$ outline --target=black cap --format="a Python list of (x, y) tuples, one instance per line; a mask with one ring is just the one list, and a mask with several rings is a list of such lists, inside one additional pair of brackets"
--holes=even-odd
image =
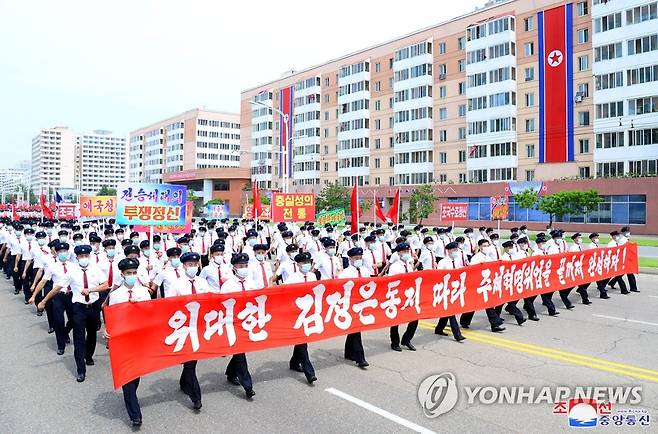
[(34, 229), (30, 228), (28, 228), (24, 230), (24, 234), (28, 235), (29, 234), (33, 234), (35, 233)]
[(514, 242), (510, 240), (503, 242), (502, 245), (503, 248), (512, 248), (514, 246)]
[(349, 249), (347, 253), (348, 257), (361, 256), (363, 255), (363, 249), (359, 247), (354, 247), (350, 249)]
[(463, 243), (465, 242), (465, 238), (463, 236), (460, 236), (456, 237), (454, 241), (458, 243)]
[(91, 246), (87, 245), (79, 245), (74, 247), (74, 252), (76, 255), (85, 254), (90, 254), (92, 250)]
[(434, 240), (433, 238), (428, 236), (423, 239), (423, 244), (426, 244), (430, 242), (433, 242)]
[(56, 246), (56, 250), (58, 251), (65, 250), (69, 250), (70, 246), (67, 242), (61, 242)]
[(396, 246), (396, 252), (404, 251), (406, 250), (410, 250), (410, 246), (408, 243), (404, 242), (401, 243), (397, 245)]
[(248, 264), (249, 262), (249, 257), (248, 255), (243, 253), (239, 253), (239, 254), (234, 255), (231, 260), (231, 264), (233, 265), (242, 264)]
[(571, 236), (572, 241), (573, 240), (574, 240), (579, 237), (582, 237), (581, 233), (577, 233), (579, 232), (575, 233)]
[(257, 237), (258, 235), (257, 231), (253, 229), (251, 229), (247, 231), (245, 235), (247, 238), (252, 237)]
[(118, 262), (118, 267), (120, 271), (124, 271), (132, 269), (137, 269), (139, 266), (139, 260), (134, 258), (125, 258)]
[(593, 234), (592, 232), (589, 236), (590, 239), (595, 239), (593, 238), (599, 237), (599, 234), (595, 232)]
[(210, 253), (223, 252), (225, 251), (225, 245), (220, 243), (216, 243), (218, 244), (213, 244), (210, 248)]
[(193, 252), (188, 252), (183, 254), (180, 258), (180, 259), (182, 263), (199, 261), (201, 256), (197, 253)]
[(630, 228), (627, 226), (625, 226), (620, 229), (620, 232), (624, 233), (626, 232), (630, 232)]
[(445, 248), (446, 250), (450, 250), (459, 248), (459, 246), (457, 242), (454, 241), (447, 244), (446, 244)]
[(35, 236), (37, 239), (44, 238), (48, 235), (43, 231), (38, 231), (40, 232), (36, 232)]
[(336, 245), (336, 243), (333, 239), (329, 238), (325, 238), (323, 242), (323, 246), (326, 248), (327, 247), (332, 247)]
[(525, 225), (523, 225), (518, 228), (521, 230), (527, 230), (527, 226)]
[(161, 240), (161, 236), (157, 234), (155, 234), (152, 239), (154, 243), (162, 241)]
[(51, 241), (46, 245), (50, 248), (55, 248), (57, 251), (57, 247), (60, 243), (61, 242), (57, 239), (55, 239)]
[(148, 240), (142, 240), (139, 244), (140, 249), (148, 249), (150, 246), (150, 241)]
[(473, 228), (466, 228), (464, 231), (465, 235), (467, 233), (473, 233)]
[(311, 262), (311, 254), (307, 252), (301, 252), (303, 253), (298, 253), (294, 258), (295, 262), (302, 263), (306, 263)]
[(179, 238), (178, 237), (177, 243), (180, 244), (189, 244), (189, 238), (188, 238), (184, 236)]
[(528, 244), (528, 238), (526, 237), (521, 237), (517, 240), (517, 244)]
[(296, 250), (299, 250), (299, 246), (297, 244), (293, 243), (291, 244), (286, 246), (286, 252), (289, 253)]
[(101, 243), (102, 240), (99, 236), (95, 235), (90, 235), (89, 238), (89, 242), (92, 243)]
[(166, 253), (168, 257), (176, 256), (180, 256), (182, 252), (182, 250), (178, 247), (172, 247), (168, 249), (167, 249)]
[(114, 239), (107, 239), (102, 242), (102, 246), (105, 247), (115, 247), (116, 245), (116, 240)]
[(561, 231), (557, 230), (553, 230), (549, 233), (552, 238), (554, 238), (561, 237), (562, 235)]
[(121, 241), (121, 243), (120, 243), (122, 247), (132, 246), (133, 244), (132, 240), (130, 240), (129, 238)]
[(291, 231), (285, 231), (282, 233), (282, 237), (285, 238), (292, 238), (293, 235)]
[(371, 235), (369, 235), (365, 237), (364, 241), (367, 242), (375, 242), (376, 240), (375, 236)]
[(124, 249), (124, 253), (127, 257), (130, 254), (139, 254), (140, 252), (140, 250), (138, 246), (132, 244), (127, 246)]
[(267, 251), (268, 249), (268, 248), (267, 244), (256, 244), (253, 246), (253, 250), (256, 251)]
[(487, 239), (483, 238), (479, 240), (478, 241), (478, 247), (480, 247), (484, 244), (489, 243), (491, 242)]
[(76, 240), (80, 240), (84, 238), (84, 237), (81, 233), (78, 233), (74, 234), (72, 238), (73, 238), (74, 242)]
[(58, 236), (68, 236), (68, 231), (64, 230), (60, 230), (59, 232), (58, 230)]
[(619, 234), (619, 232), (617, 231), (612, 231), (611, 233), (610, 231), (610, 236), (613, 237), (618, 236)]

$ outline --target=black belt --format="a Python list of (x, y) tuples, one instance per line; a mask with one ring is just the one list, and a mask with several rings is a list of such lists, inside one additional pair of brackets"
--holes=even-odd
[(79, 302), (75, 302), (74, 304), (80, 305), (86, 307), (87, 309), (91, 309), (97, 303), (95, 302), (87, 304)]

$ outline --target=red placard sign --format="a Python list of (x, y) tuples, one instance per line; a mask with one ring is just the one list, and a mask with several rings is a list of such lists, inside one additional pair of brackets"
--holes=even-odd
[[(260, 213), (259, 219), (266, 220), (270, 220), (271, 216), (271, 206), (261, 204)], [(243, 212), (243, 218), (248, 219), (254, 219), (253, 212), (253, 204), (245, 204)]]
[(58, 205), (57, 212), (57, 218), (61, 220), (69, 220), (78, 218), (76, 211), (76, 204), (67, 203), (63, 203)]
[(495, 261), (452, 270), (427, 270), (392, 276), (346, 279), (336, 279), (277, 286), (266, 289), (223, 294), (209, 293), (167, 298), (135, 303), (120, 303), (105, 308), (114, 386), (119, 387), (137, 377), (184, 362), (321, 340), (360, 331), (382, 328), (419, 319), (444, 317), (500, 305), (507, 302), (638, 271), (637, 245), (628, 243), (621, 246), (542, 256), (534, 256), (514, 261)]
[(272, 222), (278, 222), (315, 221), (315, 196), (311, 193), (274, 193), (272, 200)]
[(440, 217), (441, 221), (462, 221), (468, 219), (468, 203), (441, 203), (441, 212)]

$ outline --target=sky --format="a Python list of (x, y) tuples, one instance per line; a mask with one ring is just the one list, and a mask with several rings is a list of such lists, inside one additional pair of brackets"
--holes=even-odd
[(118, 0), (103, 2), (84, 0), (0, 0), (0, 130), (0, 167), (12, 167), (31, 156), (31, 140), (43, 127), (68, 126), (79, 132), (105, 128), (125, 137), (130, 131), (195, 107), (239, 112), (240, 91), (274, 79), (291, 69), (300, 70), (469, 12), (484, 4), (484, 0), (414, 0), (405, 8), (406, 3), (377, 0), (314, 2), (299, 0), (282, 1)]

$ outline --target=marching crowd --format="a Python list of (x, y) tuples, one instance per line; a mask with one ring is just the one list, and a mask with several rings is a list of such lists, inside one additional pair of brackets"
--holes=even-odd
[[(601, 245), (598, 233), (570, 235), (570, 242), (558, 228), (538, 235), (531, 241), (526, 227), (512, 228), (504, 243), (492, 228), (467, 229), (457, 237), (450, 228), (430, 228), (418, 225), (411, 229), (391, 224), (362, 225), (357, 234), (347, 230), (341, 233), (331, 223), (319, 228), (309, 221), (302, 225), (229, 219), (196, 221), (190, 233), (182, 235), (138, 233), (111, 220), (78, 223), (30, 219), (15, 221), (0, 218), (0, 261), (7, 279), (13, 279), (15, 294), (23, 293), (25, 304), (36, 304), (38, 317), (46, 313), (49, 334), (54, 334), (58, 355), (63, 355), (72, 338), (78, 383), (85, 381), (88, 366), (93, 366), (98, 333), (102, 330), (102, 307), (118, 303), (147, 301), (160, 297), (173, 297), (207, 292), (224, 293), (260, 290), (274, 285), (332, 279), (393, 275), (428, 269), (455, 269), (490, 261), (509, 261), (526, 257), (616, 246), (628, 242), (631, 233), (627, 227), (610, 233), (612, 242)], [(485, 310), (492, 332), (504, 332), (502, 313), (503, 309), (520, 325), (529, 320), (539, 322), (533, 296)], [(244, 388), (247, 399), (255, 395), (245, 353), (231, 356), (225, 372), (228, 382)], [(201, 392), (196, 373), (196, 361), (186, 361), (180, 377), (180, 389), (189, 396), (195, 410), (202, 409)], [(294, 346), (289, 365), (290, 369), (304, 374), (309, 384), (318, 380), (305, 343)], [(622, 294), (638, 292), (635, 275), (629, 274), (595, 282), (600, 298), (608, 299), (607, 288), (618, 286)], [(458, 316), (440, 318), (435, 329), (435, 334), (446, 335), (445, 326), (449, 323), (454, 340), (464, 341), (461, 329), (470, 327), (474, 311)], [(137, 396), (138, 378), (123, 386), (124, 402), (133, 426), (141, 425), (142, 417)], [(353, 333), (346, 336), (344, 357), (362, 368), (368, 367), (360, 333)], [(391, 350), (416, 350), (412, 342), (419, 321), (408, 323), (401, 338), (397, 326), (390, 328)], [(569, 296), (574, 288), (583, 304), (591, 304), (588, 292), (589, 284), (558, 291), (566, 310), (575, 308)], [(550, 293), (539, 295), (550, 316), (559, 315)]]

